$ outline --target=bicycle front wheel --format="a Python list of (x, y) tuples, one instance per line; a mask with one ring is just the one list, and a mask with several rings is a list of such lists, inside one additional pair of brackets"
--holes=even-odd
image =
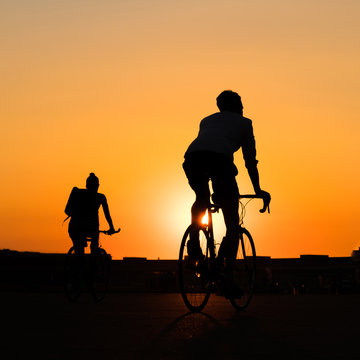
[(108, 292), (110, 276), (110, 257), (103, 248), (98, 248), (95, 254), (90, 254), (90, 265), (91, 287), (91, 291), (93, 296), (96, 301), (100, 301), (103, 300), (107, 292)]
[(204, 258), (200, 260), (189, 258), (187, 250), (187, 244), (190, 238), (191, 225), (189, 226), (185, 232), (181, 243), (178, 264), (178, 278), (180, 291), (184, 302), (188, 309), (194, 312), (201, 311), (205, 306), (210, 296), (211, 290), (210, 268), (211, 262), (215, 256), (209, 245), (209, 240), (208, 233), (202, 229), (200, 229), (199, 234), (200, 244)]
[(64, 288), (65, 294), (69, 301), (76, 301), (79, 296), (80, 296), (82, 285), (83, 270), (82, 272), (83, 266), (84, 256), (82, 255), (75, 254), (75, 250), (74, 247), (71, 247), (67, 254), (65, 259), (64, 284)]
[(238, 248), (237, 255), (234, 267), (233, 277), (235, 285), (241, 289), (245, 293), (239, 298), (234, 298), (230, 297), (230, 302), (236, 309), (241, 310), (245, 309), (249, 304), (254, 292), (255, 287), (256, 271), (256, 255), (254, 243), (250, 233), (246, 229), (241, 227), (240, 230), (239, 243)]

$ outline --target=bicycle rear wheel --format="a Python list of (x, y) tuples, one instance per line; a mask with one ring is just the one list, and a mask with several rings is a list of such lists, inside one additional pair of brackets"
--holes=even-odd
[(90, 254), (90, 265), (91, 287), (91, 291), (93, 296), (96, 301), (100, 301), (103, 300), (107, 292), (108, 292), (110, 276), (110, 257), (103, 248), (99, 248), (95, 254)]
[(84, 262), (83, 256), (75, 254), (75, 250), (74, 247), (71, 247), (67, 254), (65, 259), (64, 284), (64, 288), (65, 294), (69, 301), (76, 301), (79, 296), (81, 292), (83, 279), (82, 280), (83, 274), (83, 270), (82, 272), (83, 264), (83, 260)]
[(256, 255), (254, 243), (250, 233), (246, 229), (241, 227), (240, 230), (239, 244), (238, 248), (237, 255), (234, 267), (233, 277), (235, 285), (244, 291), (244, 295), (239, 298), (231, 298), (229, 299), (231, 303), (236, 309), (241, 310), (245, 309), (249, 304), (254, 292), (255, 287), (256, 267)]
[(214, 251), (209, 244), (209, 238), (207, 232), (200, 228), (199, 234), (200, 244), (204, 258), (201, 260), (190, 259), (187, 250), (187, 244), (190, 238), (191, 225), (189, 226), (185, 232), (181, 243), (179, 255), (178, 268), (178, 278), (180, 291), (184, 302), (188, 309), (194, 312), (201, 311), (205, 306), (210, 296), (212, 284), (210, 277), (210, 265), (215, 256)]

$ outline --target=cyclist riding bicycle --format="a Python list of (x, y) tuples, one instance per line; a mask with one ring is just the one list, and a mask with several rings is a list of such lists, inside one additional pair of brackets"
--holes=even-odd
[(217, 105), (220, 111), (204, 118), (200, 123), (200, 129), (197, 137), (190, 145), (185, 153), (183, 167), (191, 187), (196, 195), (196, 199), (191, 209), (191, 220), (193, 228), (188, 245), (188, 253), (190, 258), (201, 259), (203, 255), (199, 243), (199, 230), (201, 222), (210, 201), (209, 179), (212, 183), (213, 193), (213, 201), (221, 206), (226, 227), (226, 234), (221, 243), (218, 256), (218, 264), (224, 268), (224, 288), (229, 291), (235, 291), (232, 281), (232, 271), (238, 247), (239, 205), (239, 189), (235, 178), (238, 171), (233, 161), (235, 152), (241, 147), (247, 170), (256, 194), (270, 200), (270, 194), (261, 189), (257, 166), (255, 142), (251, 120), (243, 116), (243, 106), (240, 96), (233, 91), (225, 90), (217, 98)]
[(98, 193), (99, 183), (99, 179), (91, 172), (86, 181), (86, 189), (73, 188), (69, 197), (65, 210), (66, 215), (71, 218), (70, 219), (68, 230), (70, 238), (72, 239), (76, 254), (84, 254), (84, 248), (87, 238), (91, 238), (91, 253), (95, 253), (99, 246), (99, 209), (101, 205), (110, 228), (106, 233), (110, 235), (116, 232), (115, 231), (106, 198), (104, 194)]

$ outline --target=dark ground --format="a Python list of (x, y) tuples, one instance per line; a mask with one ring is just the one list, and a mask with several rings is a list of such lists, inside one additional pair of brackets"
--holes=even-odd
[(246, 311), (237, 313), (225, 299), (213, 295), (203, 313), (194, 314), (188, 313), (179, 294), (109, 294), (102, 303), (95, 303), (89, 294), (83, 294), (77, 303), (69, 303), (62, 293), (0, 293), (1, 317), (0, 358), (4, 360), (11, 359), (105, 359), (270, 359), (360, 359), (360, 295), (256, 295)]

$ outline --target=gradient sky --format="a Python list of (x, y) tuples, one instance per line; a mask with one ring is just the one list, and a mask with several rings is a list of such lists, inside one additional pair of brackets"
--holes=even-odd
[[(190, 209), (194, 197), (181, 168), (184, 151), (197, 134), (200, 119), (217, 111), (215, 98), (223, 89), (232, 89), (242, 96), (245, 116), (252, 118), (257, 145), (261, 186), (272, 194), (271, 214), (259, 214), (260, 203), (254, 200), (248, 205), (245, 224), (254, 236), (258, 254), (276, 257), (297, 257), (301, 254), (327, 254), (331, 256), (349, 256), (360, 244), (359, 218), (360, 182), (359, 138), (360, 56), (360, 3), (356, 0), (261, 0), (184, 1), (162, 0), (70, 0), (7, 0), (0, 4), (1, 68), (0, 99), (1, 138), (0, 247), (22, 251), (65, 252), (71, 245), (63, 219), (66, 201), (73, 186), (84, 187), (86, 178), (92, 170), (100, 179), (100, 191), (107, 196), (114, 225), (123, 229), (120, 234), (103, 238), (102, 245), (117, 259), (128, 256), (168, 259), (177, 259), (181, 237), (190, 219)], [(252, 190), (240, 153), (236, 157), (240, 190), (244, 193)], [(223, 228), (221, 218), (216, 222), (217, 236), (221, 239)]]

